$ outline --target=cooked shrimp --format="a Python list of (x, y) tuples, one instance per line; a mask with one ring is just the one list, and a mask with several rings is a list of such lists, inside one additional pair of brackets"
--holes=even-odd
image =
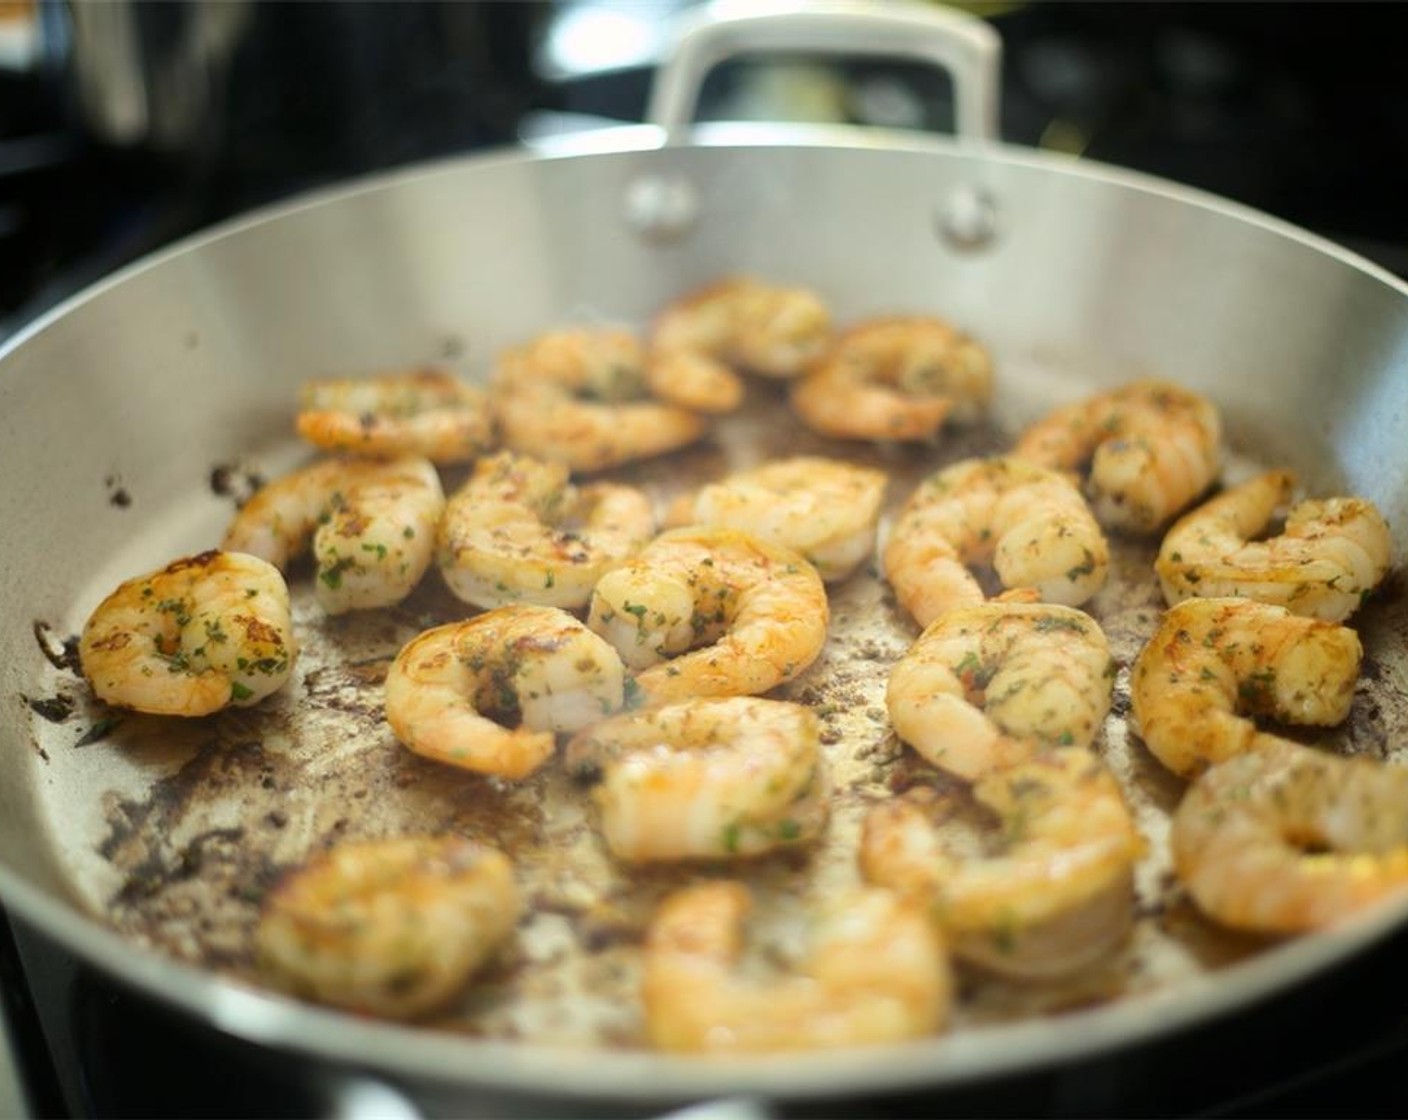
[(1338, 622), (1350, 616), (1386, 575), (1390, 567), (1393, 542), (1386, 522), (1370, 501), (1349, 497), (1302, 501), (1288, 511), (1283, 533), (1265, 540), (1252, 540), (1265, 531), (1277, 510), (1289, 500), (1296, 482), (1291, 471), (1270, 471), (1222, 493), (1181, 518), (1165, 535), (1155, 567), (1170, 605), (1191, 597), (1244, 597), (1283, 606), (1295, 613)]
[(815, 569), (797, 553), (730, 528), (692, 527), (664, 532), (630, 561), (604, 575), (592, 594), (588, 625), (610, 643), (629, 667), (638, 671), (635, 682), (650, 701), (658, 702), (704, 696), (759, 694), (798, 676), (818, 657), (825, 641), (829, 616), (825, 587)]
[(986, 349), (939, 318), (896, 317), (873, 320), (854, 327), (842, 334), (826, 355), (793, 387), (791, 401), (800, 418), (812, 429), (835, 438), (895, 441), (919, 441), (933, 438), (948, 420), (967, 424), (978, 418), (991, 397), (992, 365)]
[(830, 341), (831, 316), (821, 297), (806, 289), (768, 284), (749, 277), (731, 277), (696, 290), (673, 302), (655, 319), (649, 340), (653, 354), (662, 355), (683, 352), (718, 361), (726, 371), (729, 367), (771, 378), (795, 378), (823, 353)]
[(967, 567), (991, 563), (1004, 588), (1033, 589), (1041, 601), (1076, 606), (1091, 598), (1106, 582), (1109, 546), (1076, 486), (1059, 473), (1009, 457), (962, 460), (928, 477), (908, 500), (893, 528), (883, 552), (883, 569), (901, 604), (925, 627), (946, 610), (984, 602), (983, 588)]
[(328, 614), (386, 606), (400, 602), (415, 589), (434, 557), (436, 527), (446, 504), (436, 468), (428, 459), (410, 456), (387, 460), (340, 458), (324, 460), (263, 486), (238, 512), (221, 542), (224, 549), (252, 553), (283, 569), (311, 543), (316, 565), (315, 594)]
[(1243, 712), (1301, 725), (1328, 726), (1341, 722), (1349, 712), (1362, 657), (1362, 647), (1354, 630), (1334, 623), (1293, 615), (1284, 608), (1244, 599), (1191, 599), (1170, 608), (1132, 666), (1131, 710), (1147, 748), (1167, 767), (1186, 778), (1208, 765), (1248, 750), (1258, 738), (1256, 726)]
[(647, 936), (642, 994), (649, 1041), (666, 1051), (733, 1054), (881, 1044), (928, 1036), (947, 1023), (953, 996), (952, 978), (944, 944), (921, 908), (883, 890), (861, 890), (838, 901), (824, 918), (798, 974), (768, 982), (745, 979), (738, 968), (744, 949), (744, 925), (751, 907), (751, 894), (741, 882), (716, 881), (682, 890), (668, 897), (657, 912)]
[(494, 393), (505, 445), (514, 450), (564, 464), (576, 471), (595, 471), (673, 451), (695, 441), (707, 431), (707, 422), (700, 414), (647, 396), (643, 348), (629, 332), (616, 329), (573, 329), (550, 332), (501, 356), (494, 380)]
[(417, 837), (343, 843), (319, 854), (283, 879), (265, 900), (255, 938), (258, 964), (269, 981), (297, 995), (353, 1011), (404, 1019), (437, 1009), (459, 992), (513, 930), (523, 907), (509, 860), (497, 850), (458, 836)]
[(421, 368), (410, 372), (357, 379), (320, 379), (304, 383), (296, 426), (300, 436), (324, 450), (384, 457), (421, 456), (440, 464), (467, 461), (493, 446), (495, 435), (488, 395), (481, 389), (465, 383), (446, 371)]
[(799, 457), (773, 461), (736, 473), (677, 500), (667, 513), (666, 524), (677, 526), (700, 524), (730, 527), (795, 550), (814, 565), (825, 582), (839, 581), (852, 573), (871, 553), (887, 478), (883, 472), (821, 457)]
[(820, 833), (828, 816), (827, 783), (819, 756), (819, 723), (812, 710), (792, 703), (747, 697), (687, 700), (614, 716), (577, 733), (566, 748), (567, 767), (578, 772), (600, 770), (603, 778), (593, 791), (606, 843), (616, 857), (634, 862), (747, 857), (778, 848), (808, 843)]
[[(417, 754), (455, 766), (512, 779), (524, 778), (540, 767), (554, 753), (554, 731), (575, 731), (620, 708), (624, 698), (624, 671), (613, 649), (572, 616), (555, 607), (516, 605), (497, 608), (466, 621), (443, 625), (420, 634), (401, 649), (388, 672), (385, 687), (386, 719), (396, 737)], [(510, 728), (493, 719), (518, 720), (519, 726)]]
[(1140, 379), (1112, 391), (1060, 408), (1026, 429), (1011, 454), (1041, 465), (1064, 470), (1077, 470), (1089, 463), (1087, 486), (1095, 514), (1103, 525), (1142, 533), (1154, 531), (1196, 499), (1214, 482), (1220, 469), (1221, 419), (1215, 406), (1205, 398), (1166, 380)]
[(1333, 925), (1389, 897), (1401, 897), (1408, 886), (1408, 771), (1366, 758), (1341, 758), (1269, 736), (1261, 736), (1255, 750), (1218, 763), (1193, 781), (1173, 816), (1170, 837), (1175, 870), (1200, 908), (1220, 924), (1267, 934), (1291, 934)]
[(470, 478), (448, 503), (438, 531), (437, 560), (446, 583), (458, 597), (476, 606), (489, 607), (521, 601), (566, 608), (585, 607), (597, 582), (605, 572), (640, 549), (654, 534), (655, 520), (651, 502), (643, 492), (621, 484), (599, 483), (578, 487), (570, 484), (567, 466), (507, 452), (479, 459)]
[(895, 732), (933, 765), (970, 781), (997, 768), (1027, 759), (1043, 745), (1090, 746), (1110, 708), (1115, 667), (1105, 636), (1094, 620), (1076, 609), (1053, 605), (989, 603), (947, 612), (934, 621), (890, 671), (885, 699)]
[(1019, 978), (1040, 978), (1069, 973), (1099, 961), (1124, 940), (1132, 926), (1133, 870), (1145, 846), (1116, 780), (1093, 753), (1080, 748), (1059, 748), (990, 775), (973, 787), (973, 798), (995, 816), (1001, 832), (996, 854), (967, 860), (949, 851), (921, 798), (934, 796), (930, 789), (876, 805), (864, 823), (859, 859), (868, 881), (929, 902), (957, 955), (998, 973)]
[(706, 354), (689, 350), (669, 350), (652, 352), (645, 365), (645, 384), (653, 395), (676, 406), (697, 412), (721, 414), (736, 410), (743, 401), (745, 393), (743, 381), (728, 365)]
[(194, 717), (210, 714), (227, 706), (251, 706), (279, 689), (289, 678), (299, 649), (291, 622), (289, 592), (276, 567), (254, 556), (213, 550), (174, 561), (160, 570), (125, 581), (99, 604), (86, 622), (78, 643), (81, 670), (99, 699), (116, 706), (149, 713)]

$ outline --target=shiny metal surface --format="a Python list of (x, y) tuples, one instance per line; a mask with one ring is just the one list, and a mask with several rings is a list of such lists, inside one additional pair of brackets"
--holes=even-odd
[(809, 0), (805, 4), (778, 0), (712, 0), (687, 13), (679, 22), (675, 41), (655, 75), (645, 119), (664, 129), (671, 142), (686, 141), (703, 80), (710, 69), (735, 56), (767, 52), (810, 55), (871, 56), (920, 60), (948, 72), (954, 85), (955, 133), (965, 140), (990, 141), (998, 137), (998, 83), (1001, 43), (990, 25), (957, 9), (907, 0), (878, 4), (855, 0)]
[[(77, 747), (41, 756), (26, 698), (40, 697), (47, 670), (31, 629), (38, 620), (67, 635), (112, 572), (150, 567), (204, 536), (225, 510), (205, 485), (209, 468), (283, 448), (299, 381), (313, 375), (371, 370), (451, 354), (468, 375), (482, 375), (496, 349), (553, 322), (595, 317), (642, 322), (661, 297), (735, 269), (817, 287), (843, 320), (903, 308), (940, 310), (992, 344), (999, 372), (999, 420), (1015, 426), (1063, 398), (1140, 373), (1162, 373), (1210, 393), (1223, 407), (1232, 441), (1300, 469), (1309, 488), (1345, 487), (1378, 501), (1408, 547), (1408, 288), (1337, 248), (1257, 214), (1151, 179), (1002, 149), (982, 153), (912, 138), (825, 144), (811, 131), (726, 129), (700, 130), (696, 146), (573, 157), (487, 156), (386, 176), (234, 223), (113, 278), (36, 323), (0, 351), (0, 515), (12, 527), (0, 564), (7, 625), (0, 635), (0, 692), (12, 715), (0, 725), (0, 895), (35, 925), (123, 980), (245, 1038), (416, 1079), (437, 1092), (483, 1091), (510, 1099), (624, 1101), (643, 1107), (725, 1091), (802, 1097), (943, 1084), (1071, 1060), (1229, 1012), (1334, 965), (1402, 920), (1397, 912), (1267, 952), (1179, 990), (1070, 1015), (1056, 1031), (1044, 1020), (970, 1032), (877, 1053), (793, 1057), (726, 1067), (631, 1052), (563, 1051), (472, 1041), (351, 1019), (250, 991), (132, 947), (74, 906), (70, 852), (106, 789), (141, 778), (141, 757), (116, 759)], [(642, 176), (683, 177), (698, 191), (698, 220), (680, 240), (662, 243), (629, 235), (619, 202)], [(976, 182), (1002, 205), (1003, 229), (983, 253), (967, 253), (934, 235), (934, 208), (960, 186)], [(63, 819), (40, 810), (57, 802), (69, 807)]]

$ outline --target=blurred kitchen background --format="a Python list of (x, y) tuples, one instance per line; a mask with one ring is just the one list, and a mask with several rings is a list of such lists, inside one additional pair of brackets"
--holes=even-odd
[[(554, 2), (179, 2), (0, 0), (0, 337), (68, 293), (176, 237), (263, 203), (369, 171), (575, 129), (640, 120), (654, 63), (685, 0), (558, 0)], [(992, 22), (1005, 42), (1002, 131), (1005, 140), (1154, 172), (1242, 201), (1331, 237), (1408, 276), (1408, 83), (1402, 63), (1408, 5), (1389, 3), (1041, 3), (962, 4)], [(914, 66), (767, 58), (731, 64), (710, 76), (701, 117), (836, 120), (943, 131), (950, 126), (950, 92), (943, 77)]]

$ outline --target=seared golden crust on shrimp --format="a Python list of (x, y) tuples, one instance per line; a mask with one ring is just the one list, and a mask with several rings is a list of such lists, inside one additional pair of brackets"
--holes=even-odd
[(759, 694), (798, 676), (819, 656), (825, 641), (830, 612), (825, 589), (816, 569), (796, 552), (729, 528), (692, 527), (663, 532), (631, 561), (604, 575), (593, 592), (587, 625), (607, 639), (628, 666), (638, 671), (634, 681), (649, 701), (658, 702), (696, 697)]
[(278, 569), (255, 556), (212, 550), (174, 561), (162, 569), (124, 581), (95, 608), (83, 628), (78, 647), (82, 673), (99, 699), (115, 706), (155, 714), (195, 717), (207, 715), (229, 706), (252, 706), (284, 685), (291, 673), (299, 649), (291, 622), (288, 588)]
[(928, 902), (957, 954), (992, 971), (1018, 978), (1043, 978), (1072, 972), (1102, 959), (1128, 936), (1133, 916), (1133, 869), (1146, 848), (1118, 784), (1097, 756), (1081, 748), (1059, 748), (990, 775), (972, 788), (975, 800), (997, 817), (1002, 847), (995, 855), (967, 860), (951, 852), (931, 820), (925, 801), (933, 792), (921, 790), (876, 806), (865, 820), (859, 863), (866, 880)]
[(523, 907), (509, 860), (498, 851), (458, 836), (418, 837), (343, 843), (319, 854), (283, 879), (265, 901), (255, 938), (259, 968), (270, 982), (296, 995), (354, 1011), (405, 1019), (435, 1010), (456, 994), (513, 930)]
[(1243, 599), (1190, 599), (1169, 609), (1133, 664), (1130, 705), (1141, 737), (1150, 751), (1175, 773), (1187, 777), (1207, 766), (1250, 749), (1260, 736), (1249, 715), (1267, 716), (1283, 722), (1314, 726), (1336, 725), (1348, 715), (1362, 658), (1361, 643), (1353, 630), (1335, 623), (1293, 615), (1282, 607)]
[(983, 588), (968, 567), (991, 563), (1004, 588), (1034, 591), (1039, 600), (1076, 607), (1094, 595), (1105, 582), (1109, 561), (1109, 545), (1080, 493), (1064, 475), (1011, 457), (963, 460), (933, 474), (918, 487), (902, 509), (882, 553), (884, 572), (900, 602), (923, 627), (947, 610), (984, 602)]
[(440, 464), (468, 461), (492, 446), (496, 437), (488, 395), (480, 388), (465, 383), (446, 371), (427, 368), (358, 379), (318, 379), (306, 382), (301, 391), (301, 408), (296, 421), (297, 432), (305, 439), (324, 450), (382, 457), (418, 455)]
[(1169, 604), (1193, 597), (1244, 597), (1283, 606), (1295, 613), (1338, 622), (1350, 616), (1386, 575), (1391, 565), (1393, 541), (1387, 524), (1372, 502), (1350, 496), (1298, 502), (1287, 514), (1282, 534), (1259, 540), (1279, 508), (1290, 500), (1296, 482), (1292, 471), (1270, 471), (1223, 492), (1181, 518), (1165, 535), (1155, 566)]
[[(691, 396), (673, 396), (672, 381), (691, 387), (705, 384), (704, 368), (710, 368), (710, 394), (720, 407), (711, 407), (710, 411), (725, 411), (725, 386), (737, 381), (732, 371), (743, 371), (771, 378), (795, 378), (822, 354), (831, 339), (831, 313), (818, 295), (802, 287), (782, 287), (743, 276), (733, 276), (685, 294), (660, 313), (650, 329), (650, 354), (656, 369), (655, 391), (685, 405)], [(660, 362), (681, 354), (696, 367), (690, 376), (670, 376)]]
[(506, 447), (547, 460), (562, 462), (575, 471), (595, 471), (673, 451), (699, 439), (709, 427), (706, 420), (697, 413), (648, 396), (645, 375), (644, 354), (638, 341), (624, 329), (580, 329), (555, 330), (502, 354), (494, 376), (493, 395)]
[(993, 770), (1028, 758), (1045, 745), (1090, 746), (1110, 708), (1115, 665), (1103, 632), (1092, 618), (1073, 608), (1042, 604), (991, 603), (945, 612), (923, 632), (908, 652), (891, 667), (885, 700), (895, 732), (933, 765), (970, 781)]
[(913, 316), (875, 319), (852, 327), (841, 335), (822, 359), (792, 388), (791, 403), (803, 422), (816, 431), (835, 438), (886, 441), (918, 441), (933, 438), (947, 421), (970, 423), (986, 408), (992, 393), (992, 362), (986, 349), (941, 319)]
[(395, 605), (415, 589), (433, 559), (436, 529), (446, 503), (436, 468), (429, 460), (415, 455), (391, 459), (339, 458), (320, 461), (260, 488), (238, 512), (226, 532), (221, 547), (256, 555), (283, 569), (311, 545), (317, 568), (314, 586), (318, 601), (330, 613)]
[(642, 993), (648, 1038), (655, 1048), (674, 1052), (737, 1054), (890, 1043), (934, 1034), (947, 1023), (953, 996), (952, 978), (943, 942), (920, 907), (883, 890), (860, 890), (838, 901), (825, 916), (796, 975), (767, 982), (750, 981), (738, 973), (752, 896), (742, 883), (723, 881), (687, 888), (666, 898), (648, 930)]
[(616, 857), (631, 861), (740, 858), (812, 841), (822, 831), (828, 816), (828, 785), (820, 757), (818, 719), (810, 709), (792, 703), (748, 697), (687, 700), (614, 716), (577, 733), (567, 746), (566, 764), (577, 773), (599, 770), (603, 779), (592, 789), (606, 843)]
[(666, 525), (675, 526), (698, 524), (730, 527), (795, 550), (815, 566), (825, 582), (839, 581), (852, 573), (872, 552), (886, 481), (885, 473), (828, 458), (805, 456), (767, 462), (729, 476), (678, 499), (667, 512)]
[(640, 490), (611, 482), (572, 486), (567, 466), (505, 451), (481, 459), (462, 488), (451, 497), (438, 527), (436, 557), (445, 582), (461, 600), (486, 608), (520, 601), (569, 608), (585, 606), (597, 581), (607, 570), (629, 558), (654, 535), (655, 519), (650, 499)]
[(1334, 756), (1270, 736), (1260, 736), (1255, 750), (1220, 762), (1193, 781), (1173, 816), (1170, 841), (1176, 872), (1201, 910), (1225, 926), (1262, 933), (1288, 934), (1328, 927), (1408, 889), (1408, 771), (1370, 759)]
[(1089, 464), (1087, 487), (1096, 517), (1106, 526), (1142, 533), (1156, 530), (1192, 502), (1213, 483), (1221, 466), (1221, 419), (1215, 406), (1202, 396), (1169, 381), (1147, 378), (1061, 408), (1026, 429), (1011, 454), (1046, 467), (1075, 471)]
[[(498, 607), (467, 621), (436, 627), (413, 638), (396, 654), (385, 683), (386, 719), (397, 739), (417, 754), (458, 767), (511, 779), (525, 778), (547, 761), (555, 749), (555, 731), (576, 731), (620, 708), (624, 698), (624, 670), (613, 649), (572, 616), (559, 608), (528, 605)], [(516, 728), (498, 721), (518, 721)]]

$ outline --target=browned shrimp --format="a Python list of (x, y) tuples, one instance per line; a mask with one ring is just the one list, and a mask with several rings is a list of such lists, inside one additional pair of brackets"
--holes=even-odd
[(675, 1052), (739, 1054), (889, 1043), (934, 1034), (948, 1021), (954, 988), (944, 943), (921, 907), (883, 890), (863, 890), (836, 902), (820, 928), (799, 974), (767, 983), (745, 978), (738, 966), (743, 953), (743, 931), (752, 900), (748, 889), (738, 882), (712, 882), (680, 891), (666, 899), (651, 925), (645, 952), (643, 995), (648, 1037), (656, 1048)]
[(1301, 501), (1288, 511), (1283, 531), (1267, 539), (1255, 539), (1266, 530), (1278, 508), (1290, 500), (1295, 482), (1292, 471), (1271, 471), (1228, 489), (1182, 517), (1166, 534), (1155, 566), (1169, 604), (1193, 597), (1244, 597), (1283, 606), (1295, 613), (1338, 622), (1352, 615), (1386, 575), (1391, 565), (1393, 544), (1389, 527), (1373, 503), (1353, 496)]
[(491, 447), (495, 437), (492, 413), (486, 392), (465, 383), (446, 371), (429, 368), (364, 378), (315, 379), (304, 384), (296, 426), (300, 435), (322, 449), (378, 457), (421, 456), (439, 464), (467, 461)]
[[(385, 718), (398, 740), (416, 753), (441, 763), (518, 780), (534, 772), (550, 758), (555, 747), (554, 731), (575, 731), (620, 708), (624, 698), (624, 670), (614, 650), (573, 616), (558, 608), (523, 604), (499, 607), (462, 622), (442, 625), (421, 633), (401, 649), (388, 672), (385, 687)], [(504, 726), (517, 715), (520, 726)]]
[(825, 356), (793, 387), (791, 403), (805, 424), (823, 434), (837, 438), (880, 441), (918, 441), (932, 438), (946, 422), (970, 423), (985, 410), (991, 396), (992, 364), (986, 349), (939, 318), (915, 317), (883, 318), (860, 324), (843, 333)]
[(1054, 604), (991, 603), (951, 610), (939, 616), (891, 668), (885, 700), (895, 732), (932, 765), (970, 781), (1004, 766), (1028, 759), (1044, 746), (1090, 746), (1110, 709), (1115, 668), (1105, 636), (1094, 619), (1073, 608)]
[(265, 902), (255, 938), (260, 968), (277, 985), (320, 1002), (362, 1012), (405, 1019), (433, 1010), (454, 995), (512, 932), (523, 905), (510, 862), (502, 853), (459, 836), (415, 837), (344, 843), (318, 855), (282, 880)]
[(799, 375), (823, 352), (830, 339), (830, 314), (818, 295), (805, 289), (776, 286), (748, 277), (730, 277), (689, 293), (665, 307), (654, 323), (650, 338), (651, 358), (647, 375), (654, 393), (684, 407), (710, 412), (729, 412), (742, 401), (743, 387), (736, 370), (773, 378), (790, 378)]
[(1170, 837), (1176, 871), (1199, 907), (1218, 922), (1234, 928), (1272, 934), (1297, 933), (1333, 925), (1391, 897), (1401, 898), (1408, 890), (1408, 771), (1367, 758), (1342, 758), (1263, 734), (1254, 749), (1213, 766), (1192, 783), (1174, 815)]
[(288, 587), (278, 569), (260, 558), (240, 553), (213, 550), (176, 560), (157, 571), (126, 580), (96, 607), (79, 637), (79, 654), (83, 673), (99, 699), (116, 706), (149, 713), (193, 717), (208, 715), (227, 706), (251, 706), (282, 687), (292, 672), (299, 647), (292, 628)]
[(1152, 378), (1135, 381), (1122, 387), (1058, 409), (1023, 432), (1011, 454), (1043, 466), (1070, 471), (1089, 465), (1087, 487), (1096, 517), (1106, 526), (1137, 532), (1153, 532), (1202, 494), (1217, 477), (1221, 460), (1221, 419), (1214, 405), (1205, 398), (1171, 382)]
[(593, 791), (607, 845), (616, 857), (632, 861), (741, 858), (782, 847), (803, 845), (815, 839), (827, 822), (829, 785), (820, 757), (818, 719), (810, 708), (786, 702), (753, 697), (726, 697), (683, 700), (616, 715), (595, 723), (573, 737), (566, 751), (567, 766), (574, 770), (601, 769), (603, 778)]
[(595, 471), (672, 451), (698, 440), (707, 430), (707, 421), (701, 414), (653, 397), (647, 390), (644, 351), (635, 337), (623, 329), (580, 329), (554, 330), (502, 355), (494, 377), (493, 393), (505, 445), (512, 449), (542, 459), (564, 463), (575, 471)]
[(1132, 666), (1131, 710), (1147, 748), (1166, 766), (1184, 777), (1250, 748), (1260, 738), (1256, 726), (1243, 712), (1305, 725), (1329, 727), (1348, 716), (1362, 657), (1361, 643), (1353, 630), (1338, 624), (1296, 616), (1281, 607), (1245, 599), (1191, 599), (1170, 608)]
[(878, 804), (866, 820), (860, 851), (861, 869), (869, 881), (929, 902), (958, 954), (993, 971), (1019, 978), (1040, 978), (1078, 971), (1105, 956), (1127, 936), (1132, 926), (1133, 870), (1145, 847), (1118, 783), (1096, 755), (1081, 748), (1059, 748), (987, 776), (973, 788), (973, 797), (996, 816), (1001, 828), (1001, 849), (990, 857), (965, 859), (949, 849), (916, 794)]
[(663, 533), (626, 564), (604, 575), (593, 592), (588, 625), (609, 642), (636, 673), (635, 683), (652, 702), (707, 696), (759, 694), (798, 676), (818, 658), (825, 641), (830, 612), (825, 589), (817, 570), (796, 552), (729, 528), (690, 527)]
[(1105, 584), (1110, 547), (1081, 495), (1066, 476), (1015, 458), (999, 456), (987, 459), (966, 459), (940, 470), (923, 481), (905, 504), (890, 534), (882, 555), (884, 572), (901, 604), (925, 627), (947, 610), (984, 602), (982, 586), (969, 569), (990, 562), (1005, 588), (1031, 590), (1039, 600), (1077, 607), (1090, 598)]

